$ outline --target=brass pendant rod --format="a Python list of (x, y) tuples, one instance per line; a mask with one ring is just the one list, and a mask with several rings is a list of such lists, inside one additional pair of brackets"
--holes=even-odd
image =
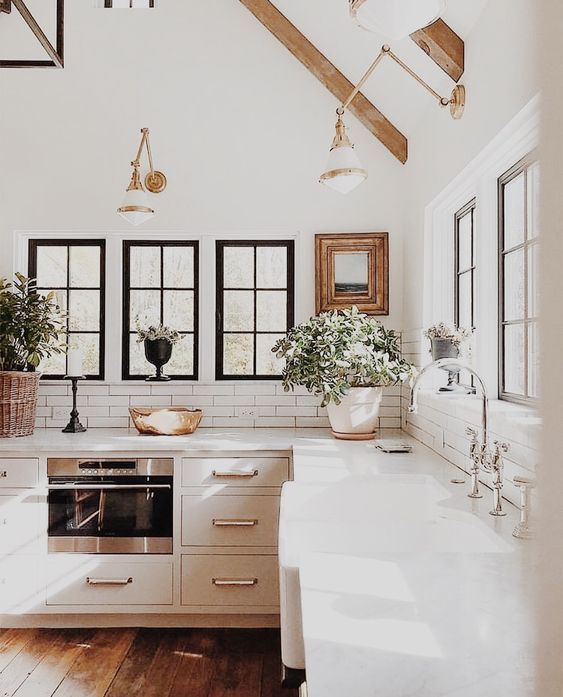
[(442, 106), (447, 106), (450, 101), (448, 98), (443, 97), (439, 94), (421, 78), (407, 65), (395, 54), (392, 51), (388, 45), (383, 45), (382, 51), (386, 53), (391, 58), (401, 67), (422, 86), (438, 100)]
[(362, 77), (359, 82), (350, 95), (342, 105), (338, 111), (341, 115), (348, 107), (385, 56), (387, 55), (391, 58), (412, 77), (438, 100), (441, 106), (446, 106), (450, 103), (450, 99), (443, 97), (439, 94), (421, 78), (393, 52), (389, 46), (385, 44), (382, 47), (378, 55)]
[(135, 164), (139, 165), (142, 152), (144, 146), (147, 138), (149, 129), (147, 128), (142, 128), (141, 130), (142, 136), (140, 144), (136, 155), (132, 163), (134, 166)]
[(384, 47), (383, 47), (378, 55), (360, 80), (359, 82), (350, 95), (342, 105), (342, 110), (347, 109), (350, 104), (361, 89), (367, 80), (378, 66), (385, 54)]

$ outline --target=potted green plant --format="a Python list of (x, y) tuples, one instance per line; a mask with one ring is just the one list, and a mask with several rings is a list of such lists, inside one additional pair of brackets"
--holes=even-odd
[(167, 381), (171, 379), (162, 373), (163, 366), (169, 361), (172, 355), (173, 346), (183, 338), (179, 332), (161, 324), (156, 326), (152, 325), (144, 330), (137, 322), (137, 343), (144, 343), (145, 356), (148, 362), (155, 366), (156, 372), (154, 376), (147, 376), (146, 381)]
[(65, 318), (56, 301), (54, 292), (44, 295), (37, 293), (35, 282), (18, 273), (13, 283), (0, 278), (0, 437), (28, 436), (34, 431), (38, 386), (40, 375), (36, 370), (42, 360), (56, 353), (63, 353), (66, 349), (63, 339), (66, 332)]
[(414, 367), (402, 358), (398, 336), (393, 330), (388, 330), (376, 319), (360, 312), (356, 307), (343, 310), (325, 312), (291, 329), (286, 336), (278, 341), (272, 350), (286, 361), (282, 373), (282, 382), (286, 392), (299, 384), (322, 399), (322, 406), (326, 406), (333, 433), (336, 437), (346, 439), (369, 439), (374, 437), (384, 387), (397, 384), (410, 379), (414, 374)]

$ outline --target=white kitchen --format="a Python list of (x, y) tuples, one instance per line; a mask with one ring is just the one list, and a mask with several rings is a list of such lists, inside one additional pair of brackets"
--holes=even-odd
[(555, 370), (563, 344), (561, 249), (561, 94), (563, 10), (548, 0), (308, 0), (209, 0), (0, 0), (0, 579), (0, 694), (6, 697), (274, 697), (374, 697), (560, 696), (563, 692), (560, 649), (563, 638), (563, 473), (559, 463), (562, 371)]

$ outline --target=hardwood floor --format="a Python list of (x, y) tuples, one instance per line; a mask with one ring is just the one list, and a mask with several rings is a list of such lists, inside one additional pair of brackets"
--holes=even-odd
[(154, 629), (42, 630), (0, 629), (0, 697), (164, 697), (296, 697), (297, 691), (280, 688), (280, 647), (278, 630)]

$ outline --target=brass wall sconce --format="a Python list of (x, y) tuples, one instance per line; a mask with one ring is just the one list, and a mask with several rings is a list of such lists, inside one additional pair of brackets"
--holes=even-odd
[(367, 178), (368, 174), (361, 164), (357, 155), (354, 150), (354, 146), (346, 133), (346, 129), (342, 118), (345, 111), (385, 56), (388, 56), (412, 77), (434, 97), (442, 108), (449, 107), (450, 116), (456, 120), (460, 120), (464, 113), (466, 98), (466, 91), (464, 85), (455, 85), (449, 97), (444, 97), (439, 94), (397, 56), (392, 51), (389, 45), (383, 45), (377, 56), (344, 103), (337, 110), (336, 134), (332, 144), (326, 171), (320, 176), (320, 182), (342, 193), (347, 193), (355, 188)]
[[(146, 221), (156, 214), (150, 203), (147, 191), (154, 194), (158, 194), (165, 190), (167, 183), (166, 176), (161, 172), (154, 169), (148, 128), (141, 128), (142, 138), (135, 158), (131, 163), (133, 171), (130, 183), (126, 191), (125, 197), (121, 207), (116, 210), (125, 220), (136, 226)], [(145, 177), (143, 186), (140, 174), (140, 160), (144, 146), (146, 148), (149, 164), (149, 170)]]

